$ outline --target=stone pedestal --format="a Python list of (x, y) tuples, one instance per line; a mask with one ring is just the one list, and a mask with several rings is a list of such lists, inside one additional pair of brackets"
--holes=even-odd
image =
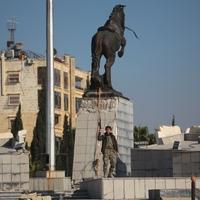
[(35, 192), (66, 192), (71, 191), (71, 178), (69, 177), (65, 177), (65, 171), (39, 171), (36, 173), (36, 177), (32, 178), (30, 178), (30, 191)]
[[(77, 119), (77, 123), (75, 141), (74, 159), (73, 166), (73, 175), (72, 180), (78, 181), (82, 179), (89, 178), (99, 177), (103, 176), (103, 172), (102, 168), (103, 164), (101, 150), (101, 141), (97, 141), (98, 127), (98, 123), (101, 119), (101, 125), (103, 129), (106, 125), (110, 125), (113, 129), (113, 132), (117, 138), (119, 150), (120, 157), (118, 159), (116, 174), (118, 176), (125, 176), (130, 175), (131, 171), (131, 148), (133, 148), (133, 104), (128, 100), (124, 98), (120, 97), (104, 97), (100, 98), (96, 97), (85, 97), (82, 101), (80, 110), (79, 111)], [(99, 164), (94, 162), (99, 159)], [(96, 166), (98, 174), (95, 172)]]

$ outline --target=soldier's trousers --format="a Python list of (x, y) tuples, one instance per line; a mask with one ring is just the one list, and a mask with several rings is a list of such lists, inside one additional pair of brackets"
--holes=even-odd
[[(117, 158), (115, 150), (111, 149), (105, 149), (105, 153), (103, 155), (103, 163), (104, 161), (103, 165), (104, 177), (112, 177), (113, 173), (114, 173), (117, 160)], [(110, 163), (110, 167), (108, 170), (109, 165)]]

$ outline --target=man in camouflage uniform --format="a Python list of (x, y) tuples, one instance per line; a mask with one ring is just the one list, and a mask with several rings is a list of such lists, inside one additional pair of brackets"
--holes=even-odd
[[(98, 140), (102, 140), (102, 146), (101, 151), (103, 155), (103, 163), (104, 177), (113, 177), (113, 175), (115, 168), (117, 160), (118, 148), (117, 141), (115, 137), (112, 132), (112, 128), (110, 126), (106, 126), (105, 128), (105, 132), (102, 136), (100, 132), (99, 131)], [(109, 163), (110, 161), (110, 169), (108, 169)]]

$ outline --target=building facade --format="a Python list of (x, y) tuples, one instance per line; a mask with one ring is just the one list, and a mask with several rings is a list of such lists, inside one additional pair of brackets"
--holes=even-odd
[[(22, 119), (24, 127), (27, 131), (27, 137), (26, 139), (29, 145), (32, 142), (33, 130), (35, 126), (38, 110), (38, 99), (42, 88), (42, 84), (46, 77), (46, 62), (45, 58), (39, 57), (28, 57), (27, 54), (22, 54), (16, 55), (13, 51), (15, 50), (10, 50), (1, 54), (0, 61), (0, 127), (0, 133), (5, 132), (9, 132), (11, 129), (12, 123), (15, 118), (19, 104), (21, 104)], [(75, 58), (68, 55), (64, 55), (63, 58), (54, 57), (54, 74), (55, 118), (55, 135), (58, 137), (62, 137), (64, 116), (67, 115), (71, 122), (72, 127), (75, 128), (76, 122), (76, 117), (80, 104), (82, 96), (88, 84), (90, 73), (79, 69), (75, 64)]]

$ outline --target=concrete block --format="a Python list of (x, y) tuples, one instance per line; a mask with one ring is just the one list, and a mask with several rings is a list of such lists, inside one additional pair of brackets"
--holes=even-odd
[(88, 117), (88, 113), (86, 112), (81, 112), (81, 114), (78, 114), (77, 123), (78, 121), (77, 125), (80, 121), (87, 121)]
[(59, 171), (37, 171), (36, 173), (36, 177), (43, 178), (41, 177), (48, 178), (61, 178), (65, 177), (65, 171), (61, 171), (63, 170)]
[(156, 182), (155, 180), (156, 184), (156, 189), (165, 189), (166, 188), (165, 181), (163, 178), (156, 178)]
[(167, 178), (165, 179), (166, 189), (174, 189), (175, 187), (175, 179), (173, 178), (169, 179), (171, 178)]
[(21, 186), (22, 190), (25, 191), (29, 191), (29, 182), (27, 183), (22, 183)]
[[(197, 178), (196, 181), (196, 188), (200, 189), (200, 178)], [(187, 180), (187, 182), (188, 182), (188, 181)]]
[(86, 147), (88, 146), (84, 145), (79, 145), (79, 146), (76, 150), (75, 152), (78, 154), (82, 154), (86, 153)]
[(114, 199), (124, 199), (125, 194), (124, 193), (124, 183), (123, 179), (115, 179), (117, 180), (113, 179), (114, 189)]
[(12, 164), (16, 164), (20, 163), (20, 161), (19, 157), (14, 154), (15, 155), (11, 155), (12, 162), (11, 160)]
[(11, 173), (11, 163), (9, 164), (3, 164), (3, 173)]
[(86, 145), (87, 141), (86, 139), (88, 139), (84, 136), (83, 136), (79, 137), (79, 138), (76, 142), (77, 145)]
[(29, 182), (29, 173), (21, 173), (21, 182)]
[(20, 158), (20, 163), (24, 163), (29, 164), (29, 158), (28, 153), (26, 154), (20, 154), (19, 160)]
[[(191, 189), (191, 179), (189, 178), (188, 177), (185, 181), (186, 190), (187, 189)], [(197, 186), (196, 184), (196, 188), (199, 188)], [(196, 181), (196, 183), (197, 183), (197, 182)]]
[(3, 174), (3, 178), (1, 179), (3, 179), (3, 183), (10, 183), (11, 181), (11, 174)]
[(22, 173), (29, 173), (29, 164), (23, 163), (25, 164), (21, 164), (20, 167), (21, 174)]
[(78, 125), (77, 123), (77, 128), (80, 129), (82, 129), (87, 128), (88, 124), (87, 126), (87, 121), (79, 121)]
[(59, 179), (55, 178), (52, 180), (53, 184), (53, 190), (57, 192), (59, 192), (63, 191), (63, 179)]
[(3, 165), (6, 164), (10, 164), (11, 162), (11, 155), (7, 154), (3, 155), (2, 154), (3, 160)]
[(114, 184), (113, 186), (114, 182), (113, 184), (113, 179), (103, 179), (102, 182), (103, 180), (102, 185), (103, 197), (101, 198), (106, 199), (112, 199), (115, 197), (113, 196), (114, 190), (113, 191)]
[(91, 154), (91, 152), (94, 152), (96, 147), (96, 145), (94, 144), (92, 145), (87, 145), (86, 148), (86, 154)]
[[(35, 190), (33, 191), (45, 191), (45, 187), (46, 183), (45, 185), (46, 179), (47, 178), (38, 178), (37, 183), (39, 184), (35, 185), (37, 187), (33, 189)], [(48, 187), (48, 184), (47, 185)], [(48, 191), (48, 188), (47, 189)]]
[(73, 167), (75, 171), (76, 170), (79, 171), (83, 169), (85, 165), (86, 164), (81, 162), (81, 163), (76, 162)]
[(16, 183), (17, 181), (19, 183), (21, 180), (20, 174), (12, 174), (12, 178), (11, 176), (12, 182)]
[(184, 178), (175, 178), (175, 189), (186, 189), (186, 181), (185, 183), (186, 179)]
[(12, 188), (12, 184), (8, 183), (3, 183), (2, 186), (3, 191), (10, 191)]
[(17, 191), (24, 191), (24, 188), (22, 187), (22, 183), (16, 182), (17, 183), (12, 183), (12, 190)]
[(151, 178), (145, 178), (145, 191), (144, 192), (146, 193), (146, 197), (148, 197), (149, 191), (151, 189), (155, 189), (156, 187), (156, 180)]
[(125, 192), (124, 196), (125, 195), (124, 199), (134, 199), (135, 195), (135, 189), (134, 180), (129, 179), (125, 179), (124, 182), (124, 192), (125, 190), (124, 194)]
[(135, 197), (139, 199), (141, 198), (142, 199), (146, 198), (145, 197), (145, 188), (143, 187), (145, 187), (144, 183), (144, 179), (140, 178), (142, 179), (135, 179)]
[(96, 124), (94, 121), (88, 121), (88, 127), (91, 129), (96, 129), (97, 131), (97, 127), (98, 125), (96, 120)]
[(67, 191), (71, 191), (71, 177), (65, 177), (64, 180), (64, 189), (62, 190)]
[(12, 170), (12, 173), (20, 173), (20, 165), (18, 164), (13, 164), (13, 162), (11, 166)]

